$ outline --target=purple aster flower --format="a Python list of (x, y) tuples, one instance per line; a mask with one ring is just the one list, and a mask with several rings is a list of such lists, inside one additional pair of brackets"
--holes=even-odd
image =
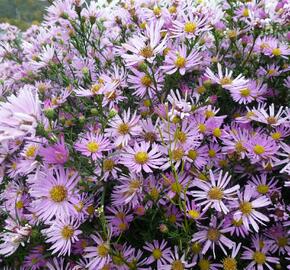
[(187, 49), (185, 45), (184, 44), (177, 49), (179, 50), (172, 50), (166, 55), (164, 63), (162, 67), (161, 68), (168, 74), (172, 74), (176, 72), (178, 70), (181, 75), (183, 75), (188, 71), (192, 70), (193, 68), (201, 63), (202, 56), (201, 55), (198, 51), (194, 50), (188, 55), (187, 54)]
[(42, 156), (44, 162), (48, 164), (58, 164), (62, 165), (67, 162), (67, 161), (69, 157), (69, 152), (66, 146), (65, 147), (64, 136), (61, 136), (59, 141), (55, 144), (47, 147), (42, 147), (39, 154)]
[(132, 136), (134, 136), (139, 135), (142, 131), (141, 127), (139, 125), (139, 121), (140, 117), (136, 115), (136, 111), (131, 117), (130, 112), (130, 107), (127, 112), (125, 110), (123, 114), (123, 119), (118, 115), (117, 115), (113, 118), (109, 124), (110, 127), (105, 130), (106, 134), (106, 136), (114, 140), (115, 141), (115, 145), (118, 146), (123, 145), (121, 146), (127, 145)]
[(236, 191), (240, 189), (240, 185), (236, 185), (230, 188), (226, 188), (232, 178), (229, 176), (227, 171), (223, 177), (223, 171), (219, 171), (218, 177), (215, 176), (211, 169), (210, 172), (210, 183), (200, 180), (195, 180), (194, 185), (198, 187), (202, 191), (194, 191), (196, 190), (190, 192), (193, 197), (195, 201), (202, 201), (198, 204), (205, 207), (202, 209), (205, 211), (209, 208), (215, 208), (218, 212), (222, 212), (226, 215), (229, 211), (229, 209), (223, 201), (230, 200), (235, 200)]
[(279, 263), (279, 259), (270, 255), (270, 251), (271, 247), (268, 243), (264, 243), (262, 246), (259, 238), (254, 238), (253, 241), (254, 249), (251, 249), (247, 247), (244, 247), (245, 251), (243, 253), (241, 258), (244, 260), (249, 260), (251, 261), (245, 269), (248, 270), (261, 270), (268, 269), (272, 270), (273, 269), (270, 264), (275, 264)]
[(70, 263), (65, 262), (65, 259), (63, 258), (55, 258), (57, 257), (54, 258), (47, 263), (46, 266), (48, 269), (49, 270), (71, 270), (71, 266)]
[(218, 226), (217, 222), (217, 218), (216, 217), (212, 217), (211, 221), (208, 227), (200, 225), (198, 225), (199, 231), (194, 234), (192, 240), (194, 242), (204, 243), (203, 244), (202, 254), (205, 254), (208, 250), (210, 248), (212, 249), (214, 257), (216, 257), (215, 249), (218, 245), (227, 256), (227, 251), (226, 253), (225, 247), (232, 249), (234, 242), (233, 242), (223, 234), (226, 232), (222, 227), (223, 223), (223, 220)]
[(47, 239), (46, 242), (52, 244), (50, 248), (51, 251), (52, 249), (52, 254), (58, 253), (58, 256), (67, 254), (70, 255), (71, 251), (72, 244), (77, 241), (78, 241), (78, 235), (82, 233), (81, 232), (78, 228), (80, 224), (78, 220), (74, 220), (74, 219), (70, 217), (71, 218), (59, 219), (55, 220), (51, 222), (50, 227), (42, 230), (43, 234), (45, 235)]
[(247, 185), (243, 193), (238, 193), (239, 201), (233, 201), (232, 203), (232, 207), (237, 209), (234, 214), (234, 220), (238, 220), (242, 219), (243, 225), (249, 230), (251, 225), (257, 233), (259, 230), (259, 223), (265, 226), (264, 222), (269, 222), (269, 218), (265, 215), (261, 213), (256, 210), (258, 208), (262, 208), (271, 204), (270, 200), (265, 196), (260, 196), (256, 199), (252, 199), (255, 193), (255, 188), (254, 190), (251, 186)]
[(76, 143), (75, 144), (75, 149), (80, 152), (85, 156), (91, 157), (94, 161), (95, 160), (102, 158), (102, 152), (108, 151), (111, 150), (111, 144), (109, 140), (102, 135), (100, 134), (95, 134), (91, 132), (84, 134), (84, 137), (80, 137)]
[(215, 83), (220, 85), (224, 88), (230, 90), (233, 88), (231, 87), (246, 87), (246, 86), (248, 82), (241, 74), (237, 76), (237, 77), (233, 79), (232, 77), (233, 73), (233, 71), (229, 71), (226, 67), (225, 70), (225, 74), (223, 73), (221, 64), (219, 63), (217, 64), (218, 70), (218, 75), (215, 75), (208, 67), (206, 70), (205, 76), (206, 76)]
[(89, 259), (89, 262), (86, 267), (90, 270), (102, 270), (104, 266), (110, 262), (111, 261), (111, 257), (109, 253), (110, 249), (110, 245), (109, 241), (105, 241), (97, 232), (95, 235), (91, 235), (91, 237), (94, 241), (96, 244), (96, 246), (90, 246), (85, 248), (85, 253), (84, 257)]
[(30, 254), (25, 257), (23, 263), (22, 268), (23, 266), (23, 270), (34, 270), (43, 269), (44, 266), (46, 266), (47, 262), (43, 254), (44, 251), (44, 247), (42, 246), (38, 246), (34, 248), (33, 249)]
[(143, 169), (146, 173), (148, 173), (152, 172), (152, 169), (157, 169), (162, 165), (164, 164), (165, 160), (162, 156), (163, 155), (161, 151), (159, 150), (159, 146), (155, 143), (151, 146), (149, 142), (142, 142), (139, 144), (135, 141), (134, 147), (128, 146), (124, 149), (126, 151), (125, 152), (121, 154), (121, 159), (120, 163), (121, 163), (126, 166), (132, 171), (136, 173), (140, 173)]
[(158, 269), (163, 270), (167, 270), (188, 269), (192, 269), (192, 267), (197, 263), (195, 262), (189, 263), (185, 258), (185, 254), (179, 255), (178, 249), (177, 246), (174, 246), (174, 252), (170, 251), (170, 256), (168, 262), (164, 262), (164, 264), (161, 264), (159, 268), (158, 266)]
[(75, 194), (75, 188), (79, 180), (77, 171), (73, 173), (68, 170), (61, 167), (54, 167), (51, 169), (45, 169), (37, 173), (37, 181), (31, 184), (30, 189), (30, 195), (34, 198), (33, 205), (34, 210), (38, 218), (46, 222), (52, 220), (55, 216), (59, 218), (65, 218), (72, 215), (76, 215), (77, 212), (74, 206), (79, 202)]
[(147, 259), (145, 263), (148, 265), (152, 264), (153, 262), (157, 262), (157, 267), (158, 269), (162, 267), (162, 265), (166, 264), (171, 260), (170, 253), (170, 249), (169, 247), (165, 247), (167, 246), (167, 243), (164, 239), (160, 244), (158, 240), (154, 240), (153, 243), (146, 242), (145, 245), (144, 247), (143, 245), (143, 249), (146, 250), (152, 254), (147, 258)]
[(116, 186), (114, 187), (112, 197), (113, 203), (114, 205), (125, 204), (129, 204), (133, 207), (134, 207), (139, 204), (140, 200), (144, 197), (143, 190), (143, 179), (141, 175), (136, 175), (135, 173), (131, 173), (129, 176), (123, 175), (118, 179), (120, 183)]

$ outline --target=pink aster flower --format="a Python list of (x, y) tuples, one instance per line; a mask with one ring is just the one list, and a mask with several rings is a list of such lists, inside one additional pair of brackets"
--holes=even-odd
[(137, 206), (144, 195), (143, 194), (143, 179), (141, 175), (136, 175), (135, 173), (131, 173), (129, 176), (123, 175), (118, 179), (120, 181), (119, 185), (114, 187), (112, 197), (113, 203), (114, 205), (125, 204), (129, 204), (133, 207)]
[(237, 76), (237, 77), (233, 79), (232, 77), (233, 73), (233, 71), (229, 71), (226, 67), (225, 69), (225, 73), (223, 73), (221, 64), (219, 62), (217, 65), (218, 69), (218, 73), (216, 76), (208, 67), (206, 70), (205, 76), (207, 77), (215, 83), (220, 85), (224, 88), (230, 90), (233, 88), (231, 87), (246, 87), (246, 85), (248, 82), (241, 74)]
[(275, 115), (275, 109), (274, 104), (271, 104), (268, 109), (268, 113), (264, 106), (262, 107), (257, 108), (259, 109), (254, 108), (251, 110), (251, 114), (250, 118), (255, 121), (267, 124), (272, 126), (273, 127), (283, 124), (290, 121), (290, 117), (283, 108), (284, 107), (280, 106), (277, 113)]
[(105, 130), (106, 134), (106, 138), (107, 136), (115, 141), (115, 145), (118, 146), (123, 145), (121, 146), (127, 145), (132, 136), (134, 136), (139, 135), (142, 131), (141, 126), (140, 128), (139, 122), (140, 116), (136, 116), (136, 111), (131, 117), (130, 112), (130, 107), (126, 113), (126, 110), (123, 114), (123, 119), (118, 115), (117, 115), (113, 118), (109, 124), (110, 127)]
[(171, 30), (172, 32), (172, 37), (180, 38), (184, 38), (191, 39), (201, 35), (204, 32), (208, 31), (210, 28), (209, 17), (204, 14), (200, 13), (196, 14), (192, 12), (191, 8), (189, 8), (181, 12), (181, 17), (173, 21)]
[(135, 65), (142, 62), (146, 60), (150, 63), (154, 62), (155, 57), (165, 49), (166, 45), (167, 39), (161, 37), (161, 29), (163, 25), (163, 20), (159, 20), (158, 22), (152, 22), (148, 25), (146, 25), (146, 31), (145, 35), (136, 35), (129, 40), (129, 42), (122, 45), (125, 51), (131, 52), (129, 53), (123, 53), (122, 56), (126, 63), (126, 66), (130, 66)]
[(33, 248), (29, 255), (27, 255), (24, 259), (22, 267), (23, 267), (23, 270), (37, 270), (42, 269), (46, 266), (47, 262), (45, 258), (43, 253), (44, 251), (44, 247), (42, 246), (38, 246), (34, 248)]
[(75, 188), (79, 180), (77, 171), (72, 174), (69, 170), (62, 167), (54, 167), (51, 169), (46, 169), (37, 173), (37, 181), (33, 182), (30, 187), (30, 195), (34, 198), (33, 205), (34, 210), (38, 218), (46, 222), (52, 220), (55, 216), (59, 218), (65, 218), (72, 215), (77, 214), (76, 210), (74, 206), (79, 202), (75, 194)]
[(47, 147), (42, 147), (39, 154), (42, 156), (44, 162), (48, 164), (59, 164), (63, 165), (68, 160), (69, 156), (69, 152), (66, 146), (65, 147), (64, 136), (61, 136), (59, 141), (55, 144)]
[(223, 201), (230, 200), (235, 200), (236, 191), (240, 189), (240, 185), (236, 185), (230, 188), (226, 188), (229, 183), (232, 177), (228, 175), (227, 171), (223, 177), (223, 171), (220, 171), (217, 178), (211, 170), (209, 171), (210, 177), (210, 183), (200, 180), (195, 180), (193, 184), (202, 190), (198, 191), (195, 190), (191, 192), (192, 196), (193, 196), (195, 201), (202, 201), (198, 204), (206, 206), (202, 209), (205, 211), (209, 208), (215, 208), (218, 212), (222, 212), (226, 215), (229, 211), (229, 209)]
[(214, 216), (211, 220), (211, 221), (208, 227), (200, 225), (198, 225), (199, 231), (194, 234), (192, 240), (194, 242), (204, 243), (203, 248), (201, 253), (204, 254), (208, 251), (209, 248), (211, 248), (215, 259), (216, 256), (215, 249), (218, 245), (227, 256), (227, 250), (226, 252), (225, 247), (232, 249), (234, 243), (230, 239), (223, 235), (227, 231), (224, 231), (226, 230), (221, 228), (223, 224), (223, 222), (218, 225), (217, 222), (217, 218)]
[(71, 267), (70, 263), (65, 262), (65, 259), (63, 258), (59, 258), (61, 259), (54, 257), (56, 258), (54, 258), (47, 263), (46, 266), (48, 269), (49, 270), (70, 270), (71, 268)]
[(89, 259), (89, 262), (86, 267), (90, 270), (102, 270), (104, 266), (110, 262), (111, 261), (111, 257), (109, 253), (110, 249), (110, 245), (109, 241), (103, 240), (103, 239), (97, 232), (95, 235), (91, 235), (91, 237), (96, 244), (96, 246), (90, 246), (85, 248), (85, 253), (84, 257)]
[(147, 73), (138, 70), (134, 68), (130, 68), (133, 74), (132, 75), (128, 75), (128, 83), (130, 83), (135, 90), (133, 94), (137, 96), (138, 97), (143, 98), (147, 93), (150, 98), (152, 98), (157, 93), (161, 91), (163, 85), (164, 77), (161, 73), (160, 70), (156, 70), (153, 74), (147, 72)]
[(179, 50), (172, 50), (166, 55), (164, 63), (162, 67), (161, 68), (168, 74), (172, 74), (176, 72), (178, 70), (181, 75), (183, 75), (188, 71), (192, 70), (195, 66), (199, 65), (201, 62), (202, 57), (199, 52), (194, 50), (188, 55), (187, 54), (187, 49), (185, 45), (184, 44), (177, 49)]
[(52, 250), (52, 254), (58, 253), (58, 256), (67, 254), (70, 255), (72, 246), (72, 244), (78, 241), (78, 235), (82, 233), (81, 232), (78, 228), (80, 224), (78, 220), (74, 220), (74, 219), (70, 217), (71, 218), (61, 219), (57, 219), (52, 222), (51, 221), (50, 227), (42, 230), (43, 234), (45, 235), (47, 239), (46, 242), (52, 245), (49, 250)]
[(126, 166), (131, 170), (136, 173), (140, 173), (143, 169), (146, 173), (148, 173), (152, 172), (152, 169), (157, 169), (162, 165), (164, 164), (165, 160), (162, 156), (162, 152), (159, 150), (159, 146), (155, 143), (151, 146), (149, 142), (142, 142), (139, 144), (135, 141), (134, 147), (128, 146), (125, 148), (125, 152), (121, 154), (121, 163)]
[(262, 81), (255, 81), (251, 80), (246, 84), (240, 87), (240, 85), (236, 87), (235, 86), (231, 87), (230, 92), (232, 97), (234, 101), (238, 102), (240, 104), (245, 104), (250, 103), (255, 100), (259, 102), (261, 102), (265, 100), (267, 98), (263, 97), (266, 95), (267, 91), (267, 85), (262, 83)]
[(265, 215), (257, 211), (256, 209), (265, 207), (271, 204), (270, 200), (265, 196), (260, 196), (256, 199), (252, 199), (255, 193), (255, 189), (247, 184), (243, 193), (238, 193), (239, 200), (237, 201), (233, 201), (232, 204), (232, 208), (239, 209), (235, 211), (234, 216), (234, 220), (238, 220), (242, 219), (243, 224), (246, 228), (246, 229), (250, 230), (250, 226), (252, 226), (257, 233), (259, 230), (259, 224), (265, 225), (264, 221), (265, 222), (269, 222), (269, 218)]
[(161, 264), (159, 268), (158, 269), (162, 270), (181, 269), (192, 269), (192, 267), (197, 263), (195, 262), (189, 263), (185, 258), (185, 254), (180, 255), (178, 251), (178, 247), (176, 246), (174, 246), (174, 252), (170, 251), (170, 256), (168, 262), (164, 262), (164, 264)]
[(247, 155), (250, 159), (252, 164), (262, 161), (263, 165), (265, 166), (269, 162), (276, 161), (275, 155), (278, 151), (279, 148), (275, 141), (270, 137), (257, 133), (245, 143), (246, 148), (248, 152)]
[(111, 144), (109, 140), (102, 135), (89, 132), (90, 133), (86, 133), (83, 137), (81, 136), (75, 144), (75, 149), (80, 152), (85, 156), (91, 157), (94, 161), (95, 160), (102, 158), (102, 152), (109, 151), (111, 148)]
[(257, 197), (260, 195), (266, 195), (271, 196), (271, 195), (274, 191), (278, 191), (282, 188), (277, 186), (279, 180), (275, 180), (274, 176), (270, 178), (266, 173), (262, 173), (262, 174), (254, 176), (250, 179), (252, 180), (247, 183), (256, 189), (256, 193)]
[(278, 154), (280, 158), (275, 164), (275, 166), (279, 166), (280, 165), (285, 164), (281, 170), (280, 169), (280, 173), (288, 173), (286, 174), (290, 175), (290, 146), (287, 144), (282, 142), (280, 143), (281, 149)]
[(261, 270), (268, 269), (273, 270), (273, 269), (270, 264), (275, 264), (279, 263), (279, 259), (270, 255), (270, 250), (271, 246), (267, 243), (262, 244), (261, 246), (260, 240), (258, 237), (254, 239), (253, 240), (254, 249), (251, 249), (247, 247), (244, 247), (245, 251), (243, 253), (241, 258), (244, 260), (249, 260), (252, 262), (244, 269), (247, 270)]
[(152, 254), (147, 258), (147, 259), (145, 263), (148, 265), (152, 264), (153, 262), (157, 262), (157, 268), (159, 269), (165, 264), (169, 261), (171, 260), (170, 253), (170, 247), (166, 247), (167, 245), (167, 243), (164, 239), (160, 244), (158, 240), (154, 240), (153, 243), (146, 242), (144, 247), (142, 248), (145, 250), (146, 250)]
[(0, 102), (0, 142), (4, 140), (10, 139), (14, 139), (23, 136), (34, 137), (38, 123), (41, 119), (41, 115), (40, 102), (36, 89), (34, 87), (26, 85), (19, 90), (18, 96), (12, 95), (7, 98), (7, 102)]

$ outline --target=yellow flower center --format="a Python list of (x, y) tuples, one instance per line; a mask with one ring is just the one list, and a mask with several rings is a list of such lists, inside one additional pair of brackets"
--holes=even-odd
[(187, 33), (191, 33), (191, 34), (195, 32), (197, 27), (197, 24), (194, 22), (186, 22), (184, 26), (184, 31)]
[(93, 205), (89, 205), (86, 210), (89, 215), (93, 215), (95, 210), (94, 206)]
[(205, 133), (206, 131), (206, 125), (204, 124), (200, 124), (199, 123), (198, 128), (201, 133)]
[(157, 248), (153, 250), (152, 254), (155, 260), (159, 260), (162, 256), (162, 251), (158, 248)]
[(140, 52), (141, 56), (143, 56), (145, 58), (149, 58), (153, 56), (153, 51), (151, 47), (149, 46), (147, 46), (143, 48)]
[(208, 197), (212, 200), (221, 200), (223, 197), (223, 192), (220, 188), (216, 187), (214, 187), (210, 189), (208, 193)]
[(201, 86), (197, 88), (197, 92), (200, 94), (203, 94), (206, 90), (207, 89), (203, 86)]
[(17, 201), (16, 203), (16, 207), (17, 209), (21, 209), (25, 206), (24, 205), (23, 201), (19, 200), (21, 201)]
[(172, 214), (168, 217), (168, 221), (173, 224), (174, 223), (175, 223), (177, 218), (176, 217), (174, 214)]
[(209, 157), (214, 158), (216, 155), (216, 151), (213, 149), (211, 149), (208, 151)]
[(17, 168), (17, 164), (18, 163), (14, 162), (11, 164), (11, 168), (14, 170), (18, 169)]
[(110, 159), (105, 159), (103, 162), (103, 167), (104, 171), (112, 171), (115, 165), (115, 164), (114, 160)]
[(172, 192), (180, 194), (178, 193), (181, 193), (182, 189), (182, 185), (180, 183), (176, 182), (174, 182), (171, 186), (171, 188)]
[(201, 259), (198, 264), (198, 265), (200, 269), (201, 270), (210, 270), (210, 261), (206, 259)]
[(183, 270), (185, 269), (183, 264), (180, 260), (176, 260), (172, 262), (172, 266), (171, 269), (174, 270)]
[(249, 88), (244, 88), (240, 90), (240, 92), (241, 96), (246, 97), (248, 97), (249, 96), (251, 92)]
[(266, 261), (266, 257), (264, 253), (257, 251), (255, 252), (254, 252), (253, 256), (253, 260), (258, 264), (264, 264)]
[(161, 8), (157, 6), (153, 8), (153, 12), (156, 17), (157, 15), (157, 17), (161, 15)]
[(131, 181), (129, 185), (129, 189), (128, 194), (130, 195), (134, 193), (140, 188), (141, 184), (140, 180), (136, 179), (135, 179)]
[(234, 258), (228, 257), (223, 260), (223, 264), (224, 270), (237, 270), (237, 262)]
[(288, 242), (288, 238), (286, 237), (278, 237), (277, 242), (277, 243), (279, 247), (283, 247), (287, 246)]
[(253, 149), (255, 154), (260, 155), (264, 153), (265, 152), (265, 148), (261, 145), (257, 145), (259, 144), (255, 145)]
[(169, 7), (168, 10), (171, 14), (177, 13), (176, 12), (177, 10), (175, 5), (173, 5)]
[(241, 219), (237, 220), (233, 219), (232, 222), (233, 226), (238, 227), (242, 226), (243, 224), (243, 220)]
[(228, 77), (225, 77), (221, 79), (220, 82), (221, 85), (227, 85), (232, 83), (232, 79)]
[(221, 128), (215, 128), (213, 131), (213, 135), (216, 137), (220, 137), (222, 133), (220, 129)]
[(61, 185), (57, 185), (55, 186), (51, 189), (49, 193), (50, 193), (50, 195), (51, 199), (55, 202), (60, 202), (64, 201), (67, 197), (67, 190), (65, 186)]
[(35, 154), (37, 147), (35, 146), (29, 146), (26, 151), (26, 153), (25, 153), (27, 157), (34, 157), (35, 155)]
[(205, 113), (206, 118), (210, 118), (215, 116), (215, 113), (214, 112), (210, 110), (206, 110)]
[(199, 218), (200, 214), (197, 210), (189, 210), (188, 212), (189, 216), (193, 219), (195, 219)]
[(178, 141), (182, 143), (185, 143), (187, 139), (187, 137), (186, 133), (185, 133), (181, 131), (176, 131), (175, 136)]
[(276, 74), (276, 70), (274, 69), (269, 69), (267, 73), (269, 74), (267, 75), (275, 75)]
[(276, 48), (272, 50), (273, 55), (275, 56), (279, 56), (283, 53), (282, 52), (280, 48)]
[(176, 67), (181, 68), (185, 67), (186, 61), (186, 59), (184, 57), (178, 56), (176, 60), (175, 59), (175, 63)]
[(61, 229), (61, 234), (64, 239), (66, 240), (70, 239), (73, 235), (74, 233), (74, 229), (70, 226), (64, 226), (62, 230)]
[(241, 203), (240, 204), (240, 208), (241, 212), (245, 215), (249, 215), (252, 211), (253, 207), (252, 209), (252, 204), (249, 202), (243, 202)]
[(198, 155), (197, 151), (196, 151), (192, 149), (188, 151), (188, 157), (193, 160), (195, 160), (198, 156)]
[(121, 123), (118, 128), (118, 132), (123, 135), (128, 134), (130, 129), (128, 124), (124, 123)]
[(99, 91), (101, 87), (101, 84), (94, 84), (93, 86), (92, 84), (91, 91), (93, 94), (97, 94)]
[(275, 140), (279, 140), (281, 137), (282, 136), (280, 132), (276, 132), (272, 133), (271, 137)]
[(178, 149), (174, 149), (172, 152), (172, 157), (174, 161), (178, 161), (181, 160), (184, 155), (184, 150), (181, 148), (176, 148)]
[(144, 164), (148, 161), (149, 157), (147, 153), (143, 151), (138, 151), (140, 152), (137, 152), (134, 156), (136, 163), (143, 165)]
[(201, 244), (197, 242), (194, 242), (191, 247), (192, 252), (195, 254), (199, 254), (201, 250)]
[(248, 17), (249, 15), (249, 9), (247, 8), (246, 7), (243, 11), (242, 15), (245, 17)]
[(268, 193), (269, 190), (269, 186), (267, 185), (261, 184), (257, 186), (257, 190), (260, 194), (264, 194)]
[(128, 225), (126, 223), (122, 222), (121, 221), (118, 225), (119, 230), (122, 231), (126, 231), (128, 229)]
[(209, 228), (208, 232), (207, 233), (207, 237), (210, 241), (214, 241), (214, 242), (218, 240), (220, 236), (220, 233), (217, 229), (213, 228)]
[(268, 125), (269, 124), (276, 124), (277, 123), (277, 119), (275, 117), (271, 116), (267, 118)]
[(151, 199), (152, 198), (155, 202), (157, 200), (159, 196), (159, 192), (157, 188), (153, 187), (150, 192)]
[(102, 244), (97, 247), (97, 251), (100, 257), (106, 257), (109, 253), (109, 248), (107, 244)]
[(96, 153), (97, 152), (99, 148), (99, 144), (93, 141), (88, 143), (87, 144), (87, 150), (92, 153)]
[(245, 147), (243, 146), (242, 142), (237, 142), (235, 146), (236, 151), (240, 153), (240, 152), (244, 152), (245, 151)]
[(141, 82), (144, 86), (149, 87), (150, 86), (152, 82), (150, 77), (147, 75), (146, 75), (141, 78)]

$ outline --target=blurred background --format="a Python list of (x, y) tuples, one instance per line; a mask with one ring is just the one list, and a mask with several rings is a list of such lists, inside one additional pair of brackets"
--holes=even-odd
[(0, 0), (0, 23), (4, 22), (8, 22), (18, 27), (23, 30), (27, 29), (31, 24), (37, 24), (41, 22), (45, 11), (45, 7), (48, 5), (47, 1), (35, 0)]

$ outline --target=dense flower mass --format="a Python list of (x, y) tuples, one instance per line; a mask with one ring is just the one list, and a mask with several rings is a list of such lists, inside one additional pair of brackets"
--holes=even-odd
[(33, 25), (25, 33), (8, 24), (0, 25), (0, 269), (20, 270), (186, 270), (259, 270), (290, 269), (290, 145), (290, 70), (289, 66), (290, 44), (290, 3), (286, 0), (128, 0), (111, 2), (101, 6), (99, 1), (71, 0), (50, 1), (44, 21), (39, 26)]

